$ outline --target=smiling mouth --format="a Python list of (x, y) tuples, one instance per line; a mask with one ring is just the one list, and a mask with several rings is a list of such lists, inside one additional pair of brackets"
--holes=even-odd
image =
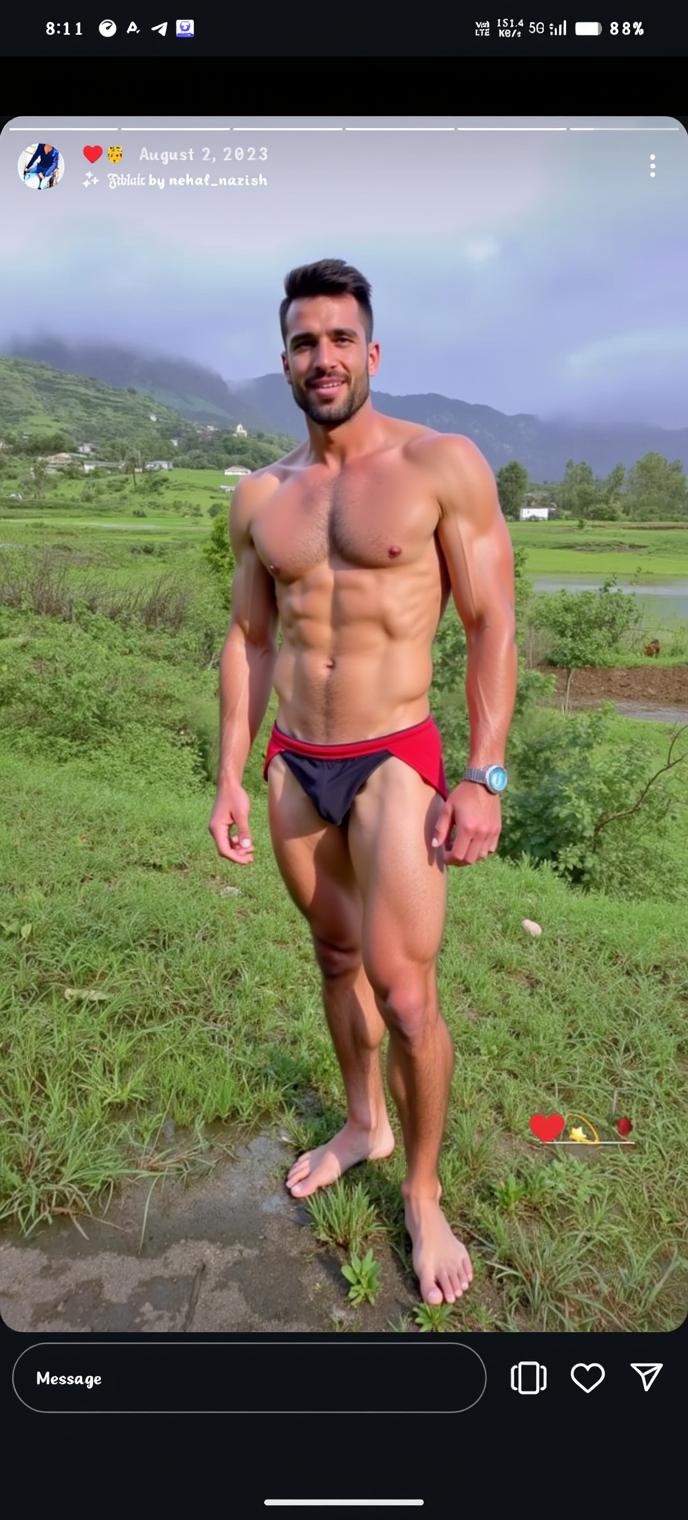
[(329, 395), (339, 390), (344, 383), (342, 380), (319, 380), (311, 383), (309, 388), (313, 390), (319, 395)]

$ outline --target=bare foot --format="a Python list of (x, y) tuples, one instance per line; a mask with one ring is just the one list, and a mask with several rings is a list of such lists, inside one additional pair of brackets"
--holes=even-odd
[(381, 1159), (390, 1155), (394, 1147), (394, 1136), (386, 1117), (376, 1131), (363, 1130), (355, 1127), (349, 1122), (327, 1143), (299, 1157), (290, 1169), (286, 1182), (287, 1187), (294, 1197), (307, 1197), (318, 1189), (334, 1182), (350, 1167), (364, 1160)]
[(467, 1250), (453, 1233), (440, 1208), (439, 1199), (411, 1198), (403, 1187), (406, 1227), (413, 1244), (413, 1266), (419, 1281), (422, 1298), (428, 1304), (437, 1305), (443, 1302), (453, 1303), (469, 1286), (473, 1276), (472, 1266)]

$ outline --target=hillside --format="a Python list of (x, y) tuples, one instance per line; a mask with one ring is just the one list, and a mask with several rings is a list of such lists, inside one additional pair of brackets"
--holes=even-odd
[[(606, 475), (619, 463), (628, 468), (647, 453), (656, 452), (671, 460), (679, 459), (688, 470), (688, 428), (669, 430), (637, 421), (596, 427), (591, 423), (548, 422), (528, 413), (509, 415), (487, 405), (475, 404), (436, 393), (397, 395), (373, 388), (373, 403), (380, 412), (439, 430), (467, 435), (480, 447), (495, 470), (515, 457), (525, 465), (532, 481), (556, 481), (562, 479), (568, 459), (588, 461), (595, 475)], [(305, 416), (294, 404), (289, 387), (279, 372), (237, 382), (226, 381), (213, 370), (184, 359), (151, 356), (105, 343), (68, 345), (60, 339), (46, 339), (14, 343), (14, 353), (70, 371), (73, 379), (86, 373), (110, 387), (134, 386), (145, 391), (159, 416), (174, 414), (178, 432), (181, 419), (233, 429), (239, 421), (252, 432), (260, 430), (302, 441), (306, 436)]]
[[(188, 433), (188, 426), (178, 412), (156, 401), (144, 392), (132, 392), (80, 375), (60, 372), (45, 365), (12, 358), (0, 358), (0, 435), (10, 431), (31, 436), (38, 434), (48, 435), (62, 428), (72, 434), (77, 442), (87, 441), (101, 447), (120, 442), (130, 446), (153, 449), (156, 453), (163, 445), (169, 453), (169, 437)], [(151, 412), (157, 420), (151, 421)]]

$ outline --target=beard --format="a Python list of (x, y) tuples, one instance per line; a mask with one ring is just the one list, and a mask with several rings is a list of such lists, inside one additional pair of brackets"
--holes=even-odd
[(344, 394), (335, 402), (325, 402), (318, 398), (308, 385), (299, 391), (292, 383), (292, 393), (297, 406), (314, 422), (323, 426), (336, 427), (346, 422), (363, 406), (370, 394), (370, 378), (366, 370), (364, 374), (344, 382)]

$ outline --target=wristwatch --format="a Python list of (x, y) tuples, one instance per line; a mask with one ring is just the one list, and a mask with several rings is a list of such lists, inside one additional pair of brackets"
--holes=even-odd
[(468, 780), (484, 784), (489, 791), (494, 794), (501, 794), (506, 788), (508, 781), (508, 772), (503, 765), (496, 764), (485, 767), (466, 767), (461, 780)]

